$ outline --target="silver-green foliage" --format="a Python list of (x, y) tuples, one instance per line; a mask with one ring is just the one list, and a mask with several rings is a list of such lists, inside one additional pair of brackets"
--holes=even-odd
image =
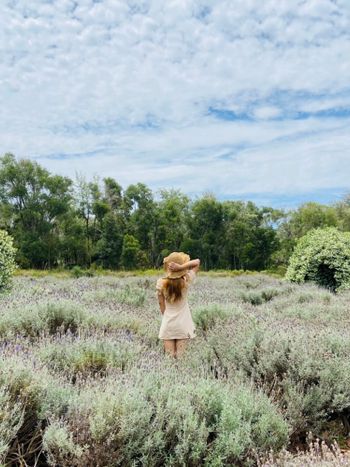
[(22, 402), (13, 401), (8, 388), (0, 387), (0, 463), (4, 462), (9, 451), (11, 441), (16, 437), (17, 433), (23, 422), (24, 411)]
[(45, 369), (38, 369), (16, 357), (0, 360), (0, 465), (33, 465), (33, 454), (39, 454), (42, 448), (42, 429), (53, 416), (60, 418), (66, 411), (68, 406), (74, 403), (73, 391), (63, 384), (62, 380), (53, 379)]
[(226, 320), (229, 316), (229, 311), (215, 304), (213, 304), (208, 306), (199, 308), (194, 311), (193, 315), (193, 319), (196, 326), (204, 331), (206, 331), (210, 328), (214, 326), (218, 321), (222, 321)]
[(327, 420), (332, 416), (340, 418), (347, 410), (350, 405), (350, 342), (348, 337), (336, 332), (319, 334), (313, 331), (300, 330), (296, 332), (289, 329), (278, 329), (278, 338), (276, 338), (276, 329), (264, 329), (259, 326), (252, 326), (251, 332), (247, 329), (236, 338), (230, 335), (230, 342), (223, 339), (216, 346), (216, 352), (221, 362), (226, 365), (228, 375), (240, 374), (264, 389), (283, 409), (285, 417), (292, 426), (294, 439), (306, 433), (310, 430), (314, 433), (320, 433), (325, 428)]
[(286, 279), (299, 283), (307, 281), (311, 281), (335, 291), (350, 288), (350, 232), (342, 232), (333, 227), (323, 228), (319, 228), (311, 230), (303, 237), (299, 241), (290, 260), (286, 275)]
[(64, 372), (79, 373), (83, 375), (96, 374), (104, 374), (108, 368), (118, 368), (124, 371), (129, 364), (134, 361), (137, 351), (141, 351), (135, 344), (125, 343), (121, 343), (110, 341), (101, 341), (97, 340), (83, 341), (78, 340), (72, 343), (56, 344), (52, 344), (46, 345), (39, 353), (41, 360), (46, 363), (48, 367), (60, 372)]
[[(73, 465), (80, 467), (87, 465), (89, 460), (93, 465), (124, 465), (169, 466), (179, 465), (197, 466), (202, 465), (213, 466), (236, 465), (244, 460), (248, 466), (256, 453), (268, 451), (271, 446), (278, 449), (286, 445), (288, 437), (288, 426), (267, 397), (245, 386), (237, 384), (225, 385), (213, 380), (183, 377), (177, 380), (173, 371), (144, 374), (139, 378), (129, 377), (129, 381), (114, 381), (106, 385), (103, 392), (87, 391), (73, 411), (69, 410), (63, 420), (56, 420), (44, 436), (44, 445), (49, 459), (54, 459), (63, 467)], [(83, 427), (78, 442), (74, 442), (72, 435)]]
[[(348, 311), (350, 289), (334, 294), (312, 283), (299, 284), (260, 275), (231, 278), (200, 277), (190, 296), (190, 307), (199, 332), (181, 358), (173, 361), (165, 355), (157, 336), (161, 318), (152, 289), (141, 285), (135, 278), (83, 277), (79, 280), (36, 280), (16, 277), (11, 295), (0, 296), (0, 391), (4, 389), (3, 405), (9, 413), (2, 428), (4, 433), (14, 433), (14, 443), (25, 442), (39, 454), (43, 447), (48, 465), (84, 467), (88, 465), (199, 466), (256, 465), (256, 458), (271, 447), (276, 455), (288, 436), (289, 448), (299, 444), (310, 430), (315, 436), (347, 434), (345, 423), (349, 416), (350, 398), (350, 317)], [(18, 431), (9, 419), (19, 413), (15, 403), (20, 403), (31, 427), (37, 426), (38, 430), (28, 429), (26, 421)], [(145, 300), (138, 306), (133, 305), (133, 291), (138, 287), (144, 291)], [(6, 465), (17, 451), (5, 439)], [(28, 466), (34, 464), (29, 452), (23, 456)], [(286, 465), (307, 465), (303, 458), (299, 463)], [(42, 302), (48, 299), (51, 306)]]
[(17, 266), (15, 262), (15, 256), (17, 249), (13, 245), (13, 240), (11, 236), (4, 230), (0, 230), (0, 291), (9, 287), (11, 277), (15, 270)]
[(61, 301), (61, 303), (47, 303), (23, 306), (14, 310), (6, 311), (0, 314), (0, 337), (10, 337), (17, 335), (35, 337), (40, 335), (41, 333), (54, 334), (58, 332), (65, 332), (69, 330), (74, 333), (77, 332), (79, 326), (81, 326), (86, 319), (86, 314), (83, 308), (78, 305), (68, 301), (66, 302)]

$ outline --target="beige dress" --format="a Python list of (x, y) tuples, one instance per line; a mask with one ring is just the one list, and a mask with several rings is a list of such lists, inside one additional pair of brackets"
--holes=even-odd
[[(187, 283), (182, 292), (182, 298), (178, 301), (172, 304), (165, 300), (166, 307), (164, 312), (158, 337), (165, 340), (176, 339), (186, 339), (195, 337), (195, 327), (188, 304), (188, 297), (187, 297), (189, 285), (195, 281), (196, 273), (190, 269), (185, 279)], [(162, 291), (164, 278), (159, 278), (155, 287), (158, 291)]]

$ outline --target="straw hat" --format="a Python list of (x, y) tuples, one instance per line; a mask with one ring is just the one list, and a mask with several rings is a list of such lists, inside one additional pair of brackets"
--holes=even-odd
[(181, 265), (191, 260), (189, 255), (182, 252), (174, 252), (164, 258), (163, 262), (164, 264), (164, 268), (167, 273), (166, 278), (174, 279), (179, 278), (183, 276), (187, 273), (187, 269), (186, 269), (179, 271), (169, 271), (168, 266), (172, 261)]

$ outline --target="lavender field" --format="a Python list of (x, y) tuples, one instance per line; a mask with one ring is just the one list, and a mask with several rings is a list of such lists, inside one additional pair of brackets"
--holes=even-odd
[(176, 361), (165, 355), (158, 337), (161, 318), (155, 292), (156, 276), (55, 278), (50, 276), (40, 278), (16, 276), (12, 292), (0, 296), (0, 465), (43, 466), (173, 466), (280, 465), (291, 466), (314, 465), (350, 465), (339, 449), (336, 456), (324, 447), (324, 459), (316, 446), (307, 454), (295, 454), (296, 447), (305, 446), (312, 436), (330, 444), (334, 438), (343, 448), (350, 428), (350, 293), (333, 294), (313, 285), (297, 285), (261, 274), (226, 277), (200, 274), (190, 293), (190, 304), (197, 328), (197, 337), (191, 341), (184, 356)]

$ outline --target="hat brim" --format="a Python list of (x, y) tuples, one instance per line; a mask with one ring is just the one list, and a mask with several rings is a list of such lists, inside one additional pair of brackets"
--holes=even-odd
[(169, 279), (175, 279), (180, 278), (186, 275), (188, 271), (187, 268), (186, 270), (176, 271), (171, 272), (169, 271), (166, 275), (165, 277)]

